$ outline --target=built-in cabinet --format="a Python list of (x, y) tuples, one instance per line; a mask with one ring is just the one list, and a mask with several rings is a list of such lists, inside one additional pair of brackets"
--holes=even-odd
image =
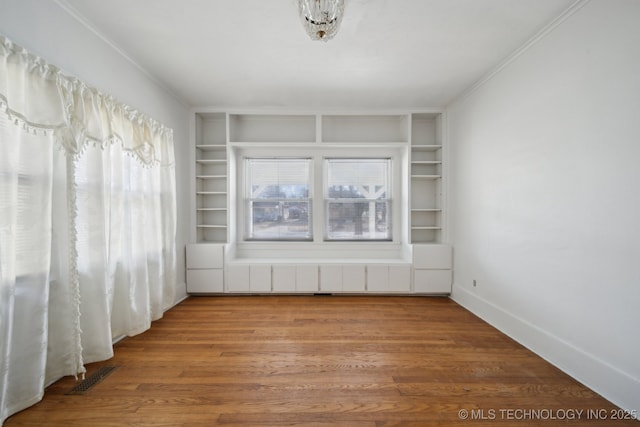
[(224, 292), (224, 271), (225, 267), (224, 256), (225, 245), (219, 244), (204, 244), (188, 244), (186, 247), (186, 284), (188, 293), (219, 293)]
[(403, 293), (411, 293), (411, 279), (410, 275), (411, 269), (411, 264), (369, 264), (367, 267), (367, 291), (373, 293), (390, 293), (394, 292)]
[[(451, 280), (451, 248), (446, 245), (420, 245), (414, 253), (413, 263), (327, 264), (291, 263), (233, 262), (226, 265), (226, 286), (223, 291), (218, 281), (212, 280), (210, 288), (200, 282), (190, 288), (194, 292), (200, 293), (215, 292), (264, 294), (269, 293), (335, 293), (356, 294), (360, 293), (445, 294), (450, 292)], [(203, 270), (197, 270), (199, 275), (208, 274)]]
[(365, 265), (359, 264), (326, 264), (320, 266), (320, 292), (327, 293), (362, 293), (366, 292), (366, 274)]
[(413, 270), (413, 289), (414, 293), (436, 294), (441, 293), (450, 293), (452, 282), (452, 248), (448, 245), (426, 244), (417, 244), (413, 246), (413, 258), (412, 262)]
[[(447, 244), (445, 202), (446, 154), (443, 132), (443, 115), (437, 112), (418, 112), (383, 114), (275, 114), (201, 111), (193, 113), (193, 141), (192, 244), (187, 247), (187, 290), (191, 293), (402, 293), (447, 294), (451, 288), (451, 249)], [(266, 260), (250, 256), (236, 257), (236, 248), (243, 243), (237, 231), (242, 214), (238, 212), (236, 154), (247, 147), (292, 147), (304, 148), (347, 147), (367, 154), (369, 147), (390, 147), (403, 153), (394, 167), (400, 169), (402, 177), (399, 196), (403, 202), (394, 214), (400, 217), (394, 244), (401, 249), (396, 259), (354, 258), (344, 262), (322, 256), (297, 262), (288, 257)]]

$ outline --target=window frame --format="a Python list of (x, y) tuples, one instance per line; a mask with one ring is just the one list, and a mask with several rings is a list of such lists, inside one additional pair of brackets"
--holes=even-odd
[[(244, 201), (245, 212), (243, 241), (255, 241), (278, 242), (285, 241), (304, 242), (313, 241), (314, 237), (313, 220), (313, 202), (314, 194), (313, 190), (314, 176), (313, 160), (310, 156), (302, 157), (288, 157), (279, 156), (275, 157), (247, 157), (243, 159), (244, 175), (245, 177), (241, 199)], [(253, 195), (250, 164), (252, 160), (261, 161), (294, 161), (308, 161), (308, 165), (307, 198), (288, 198), (284, 197), (270, 198), (257, 198)], [(256, 237), (253, 231), (255, 227), (254, 213), (252, 211), (253, 203), (257, 202), (262, 203), (277, 203), (281, 206), (287, 203), (307, 203), (308, 207), (307, 216), (308, 217), (307, 228), (308, 232), (306, 237), (290, 237), (276, 238)]]
[[(368, 242), (376, 242), (393, 241), (393, 179), (392, 172), (393, 160), (388, 157), (325, 157), (323, 160), (323, 202), (324, 206), (323, 229), (324, 241), (333, 242), (345, 242), (349, 241)], [(330, 197), (329, 167), (332, 161), (339, 163), (344, 162), (363, 163), (367, 161), (384, 161), (386, 170), (385, 174), (386, 188), (384, 199), (335, 197)], [(330, 204), (335, 203), (354, 204), (365, 201), (369, 204), (369, 209), (372, 202), (376, 204), (384, 202), (386, 206), (387, 237), (382, 238), (380, 237), (358, 238), (356, 237), (346, 238), (331, 237), (331, 223)]]
[[(230, 201), (231, 241), (234, 255), (241, 258), (278, 258), (287, 256), (323, 259), (323, 258), (352, 257), (356, 254), (358, 258), (402, 258), (408, 241), (407, 229), (408, 225), (408, 148), (406, 144), (281, 144), (231, 143), (231, 173), (233, 177), (230, 187), (231, 197)], [(323, 162), (328, 158), (385, 158), (391, 161), (390, 169), (391, 191), (391, 213), (392, 217), (391, 240), (325, 240), (324, 226), (325, 222), (324, 190), (325, 182)], [(278, 158), (312, 158), (312, 188), (309, 192), (312, 196), (312, 220), (309, 225), (313, 228), (313, 240), (308, 241), (262, 240), (246, 240), (246, 214), (245, 191), (247, 187), (245, 166), (245, 158)]]

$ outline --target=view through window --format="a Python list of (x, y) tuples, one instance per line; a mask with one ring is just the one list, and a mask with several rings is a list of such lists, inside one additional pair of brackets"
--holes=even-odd
[(247, 159), (248, 186), (247, 191), (247, 240), (312, 240), (312, 228), (310, 224), (311, 208), (310, 185), (311, 159), (307, 158), (277, 158), (273, 159)]
[(246, 205), (245, 240), (288, 241), (313, 241), (312, 190), (315, 182), (320, 183), (321, 177), (324, 196), (324, 207), (316, 214), (325, 218), (315, 218), (323, 224), (323, 238), (327, 241), (392, 241), (391, 207), (391, 158), (325, 158), (322, 162), (323, 170), (313, 174), (313, 158), (246, 158), (245, 163), (246, 180), (245, 201)]
[(326, 174), (325, 197), (325, 239), (330, 240), (391, 240), (390, 169), (391, 159), (325, 159)]

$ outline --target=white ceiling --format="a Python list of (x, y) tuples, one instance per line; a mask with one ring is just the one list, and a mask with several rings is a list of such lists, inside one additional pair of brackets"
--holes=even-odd
[(327, 42), (310, 41), (297, 18), (297, 0), (59, 0), (77, 13), (88, 25), (132, 59), (164, 86), (190, 106), (206, 106), (230, 108), (260, 108), (264, 107), (342, 109), (384, 109), (444, 107), (568, 8), (576, 0), (345, 0), (345, 14), (340, 31), (335, 38)]

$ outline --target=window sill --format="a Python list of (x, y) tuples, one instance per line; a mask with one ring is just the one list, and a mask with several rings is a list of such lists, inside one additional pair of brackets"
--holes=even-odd
[(280, 263), (303, 264), (333, 263), (348, 264), (379, 263), (411, 263), (411, 249), (409, 245), (387, 242), (253, 242), (242, 242), (231, 246), (228, 251), (226, 259), (228, 263)]

